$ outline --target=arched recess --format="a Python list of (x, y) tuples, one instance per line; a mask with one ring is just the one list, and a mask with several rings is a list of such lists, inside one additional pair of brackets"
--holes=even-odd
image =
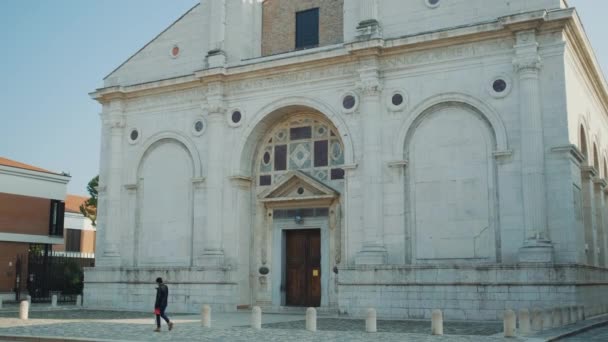
[(241, 136), (241, 140), (235, 144), (232, 156), (234, 156), (231, 167), (232, 175), (252, 177), (252, 163), (255, 159), (256, 148), (259, 146), (259, 142), (275, 123), (279, 121), (285, 114), (296, 112), (317, 112), (321, 114), (335, 126), (344, 145), (344, 156), (346, 165), (354, 164), (354, 147), (350, 132), (344, 120), (329, 106), (317, 100), (305, 97), (291, 97), (272, 102), (260, 109), (253, 117)]
[(501, 154), (510, 153), (506, 128), (500, 116), (492, 107), (470, 95), (459, 93), (447, 93), (436, 96), (434, 96), (423, 101), (413, 109), (411, 115), (406, 118), (399, 130), (394, 145), (394, 160), (398, 160), (405, 157), (407, 160), (407, 154), (404, 143), (412, 128), (422, 115), (426, 113), (428, 109), (440, 104), (449, 103), (461, 104), (469, 107), (473, 109), (487, 121), (492, 130), (496, 144), (495, 151)]
[(587, 138), (586, 130), (583, 124), (581, 124), (579, 128), (579, 146), (580, 150), (584, 157), (584, 163), (587, 164), (589, 163), (588, 145)]
[(184, 146), (187, 150), (193, 162), (193, 178), (203, 178), (205, 173), (203, 167), (200, 155), (196, 146), (192, 140), (186, 136), (176, 131), (165, 131), (154, 135), (146, 140), (138, 151), (135, 158), (131, 162), (127, 179), (128, 184), (137, 184), (137, 174), (140, 166), (145, 155), (150, 149), (155, 144), (159, 141), (167, 139), (174, 140)]
[(602, 178), (607, 179), (608, 177), (608, 165), (607, 160), (605, 155), (604, 154), (603, 160), (602, 175), (603, 173)]
[(597, 144), (595, 142), (593, 145), (593, 161), (592, 159), (593, 164), (592, 164), (596, 171), (599, 173), (601, 169), (600, 170), (599, 157), (597, 148)]
[(193, 221), (193, 188), (192, 181), (196, 172), (200, 173), (200, 168), (197, 169), (191, 150), (182, 141), (172, 138), (164, 137), (156, 140), (149, 145), (143, 153), (138, 166), (135, 170), (137, 197), (134, 247), (135, 265), (140, 266), (175, 266), (184, 267), (191, 266), (192, 261)]
[[(500, 240), (498, 222), (495, 151), (507, 149), (506, 136), (499, 121), (494, 116), (490, 122), (487, 114), (472, 105), (457, 100), (437, 103), (420, 112), (410, 124), (406, 125), (406, 133), (402, 142), (403, 154), (408, 161), (406, 176), (406, 217), (411, 243), (411, 260), (415, 263), (436, 262), (453, 262), (474, 263), (495, 262), (500, 259)], [(494, 125), (498, 125), (498, 134)]]

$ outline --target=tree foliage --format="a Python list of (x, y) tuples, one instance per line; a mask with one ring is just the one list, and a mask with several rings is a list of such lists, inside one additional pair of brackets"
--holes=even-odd
[(95, 176), (87, 185), (87, 190), (91, 197), (87, 200), (80, 206), (80, 210), (83, 215), (91, 220), (93, 226), (96, 226), (97, 207), (98, 195), (98, 189), (97, 191), (99, 180), (99, 176)]

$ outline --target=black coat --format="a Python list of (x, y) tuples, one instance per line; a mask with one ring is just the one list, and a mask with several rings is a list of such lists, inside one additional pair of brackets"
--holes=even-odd
[(157, 290), (156, 297), (155, 308), (166, 308), (168, 303), (168, 292), (169, 294), (168, 287), (164, 284), (159, 284), (159, 285), (156, 290)]

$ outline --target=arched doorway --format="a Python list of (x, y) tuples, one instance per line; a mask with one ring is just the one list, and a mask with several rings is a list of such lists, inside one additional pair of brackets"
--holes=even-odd
[(256, 145), (252, 164), (253, 191), (256, 201), (255, 217), (262, 218), (255, 221), (254, 234), (261, 252), (256, 261), (259, 265), (257, 275), (258, 292), (254, 295), (258, 302), (268, 300), (274, 306), (328, 306), (332, 301), (335, 274), (331, 271), (339, 260), (341, 223), (340, 218), (341, 199), (340, 194), (344, 188), (344, 172), (345, 152), (340, 133), (336, 127), (322, 114), (309, 108), (297, 107), (289, 110), (281, 109), (282, 115), (267, 126)]

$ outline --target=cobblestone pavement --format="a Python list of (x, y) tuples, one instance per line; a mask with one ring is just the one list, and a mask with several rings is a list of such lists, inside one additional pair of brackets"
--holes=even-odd
[(608, 341), (608, 325), (594, 329), (588, 331), (574, 336), (561, 339), (558, 341), (575, 342), (604, 342)]
[[(488, 336), (497, 334), (501, 332), (503, 328), (501, 323), (479, 323), (475, 324), (459, 322), (446, 322), (444, 325), (444, 333), (454, 335), (473, 335)], [(430, 322), (422, 321), (389, 321), (377, 320), (377, 332), (427, 334), (430, 330)], [(365, 320), (349, 319), (327, 318), (319, 318), (317, 322), (317, 329), (324, 331), (357, 331), (364, 332), (365, 328)], [(284, 322), (269, 324), (265, 324), (263, 328), (278, 329), (305, 330), (305, 320), (300, 321)]]
[[(16, 312), (9, 312), (2, 310), (0, 316), (0, 335), (9, 336), (39, 336), (83, 338), (105, 340), (136, 341), (263, 341), (267, 342), (284, 341), (414, 341), (450, 341), (459, 342), (504, 341), (500, 334), (489, 336), (501, 330), (499, 324), (446, 323), (444, 330), (446, 336), (438, 337), (429, 335), (431, 322), (401, 321), (378, 321), (379, 332), (375, 334), (364, 333), (364, 320), (319, 317), (318, 322), (319, 331), (314, 333), (305, 331), (301, 315), (279, 315), (265, 314), (263, 330), (256, 331), (247, 327), (249, 319), (249, 313), (215, 314), (212, 321), (213, 329), (202, 329), (198, 316), (186, 315), (170, 315), (175, 323), (174, 331), (168, 332), (164, 324), (162, 333), (154, 333), (153, 315), (143, 313), (117, 312), (77, 310), (31, 311), (29, 321), (22, 321), (16, 318)], [(523, 341), (523, 339), (509, 339), (509, 341)]]

